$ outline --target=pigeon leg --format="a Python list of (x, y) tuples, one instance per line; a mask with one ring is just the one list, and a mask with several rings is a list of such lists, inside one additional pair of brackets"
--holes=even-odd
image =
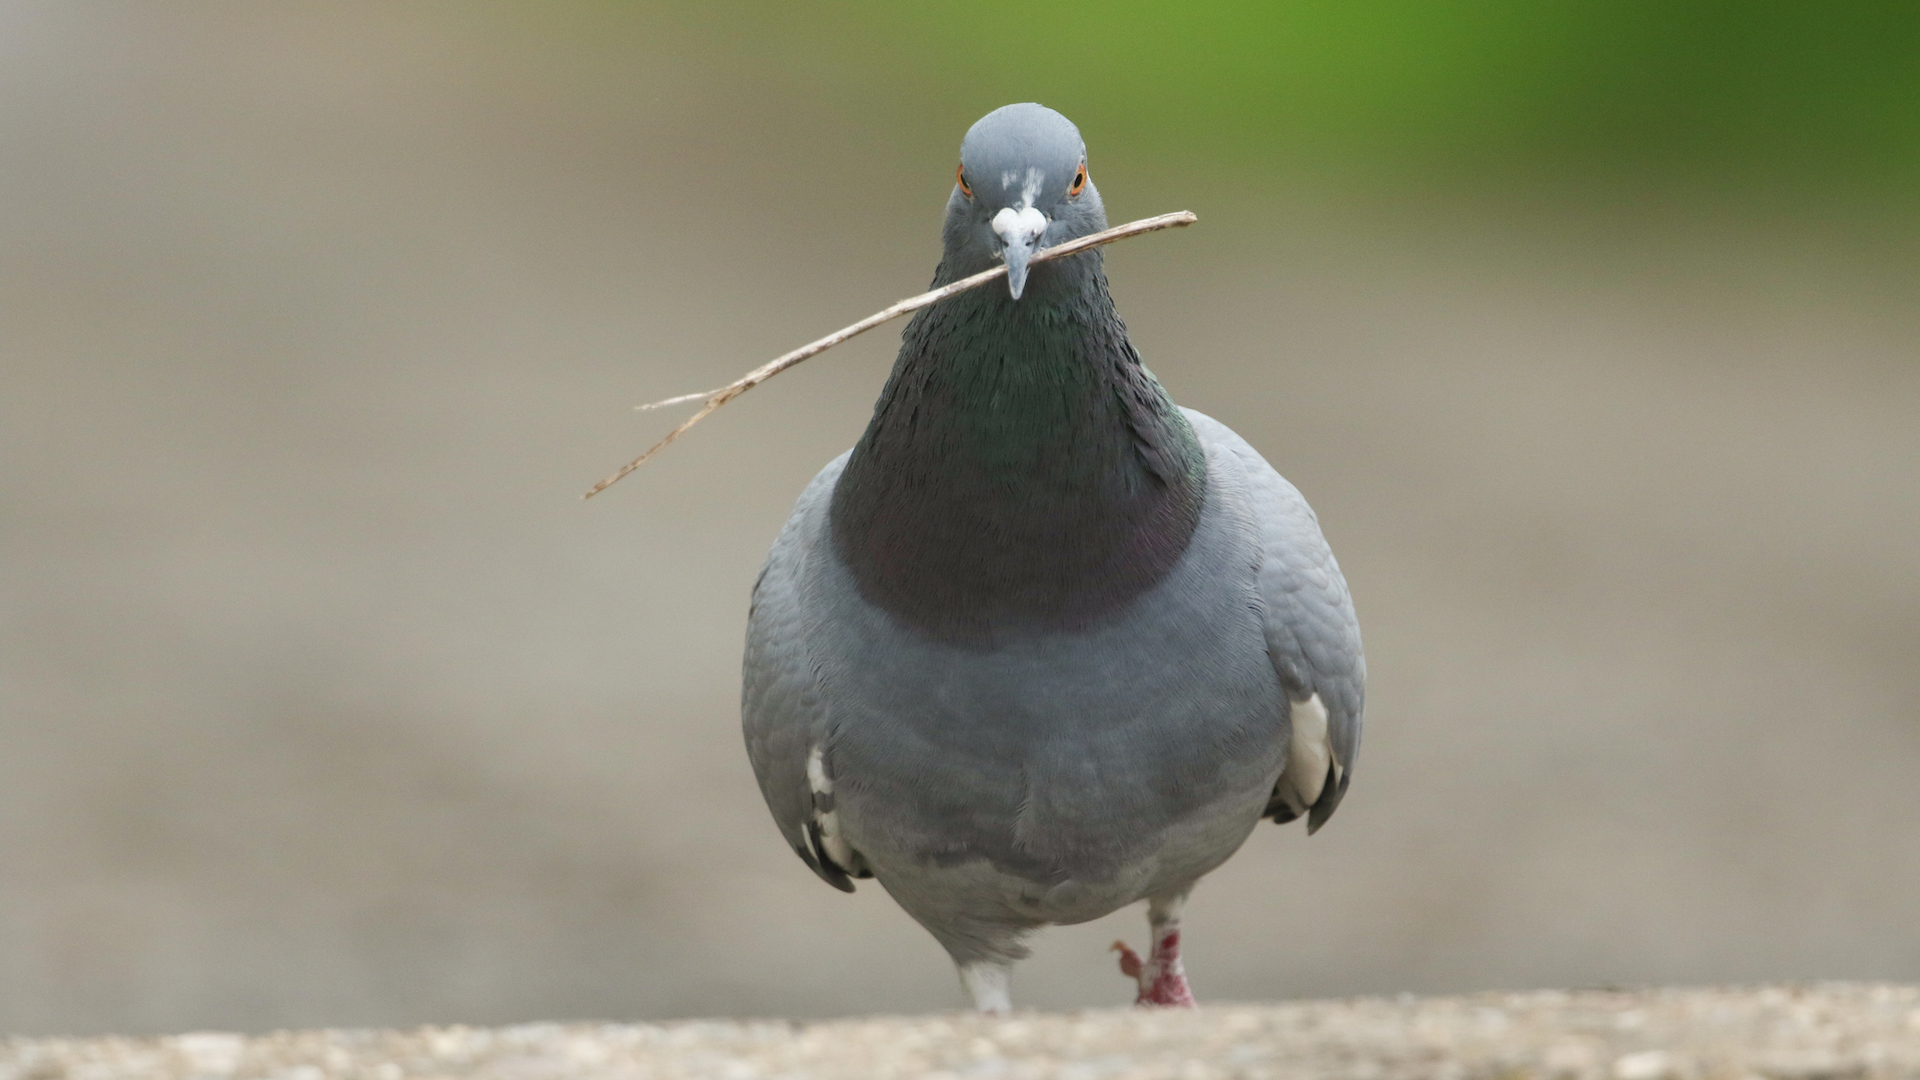
[(1115, 942), (1113, 949), (1120, 953), (1119, 963), (1122, 973), (1135, 979), (1139, 988), (1135, 1005), (1143, 1007), (1195, 1007), (1196, 1003), (1186, 979), (1180, 956), (1180, 913), (1186, 899), (1185, 892), (1171, 896), (1150, 898), (1148, 913), (1153, 944), (1145, 961), (1123, 942)]
[(1011, 1012), (1010, 991), (1011, 965), (989, 961), (973, 961), (958, 965), (959, 976), (977, 1011), (984, 1014), (1005, 1016)]

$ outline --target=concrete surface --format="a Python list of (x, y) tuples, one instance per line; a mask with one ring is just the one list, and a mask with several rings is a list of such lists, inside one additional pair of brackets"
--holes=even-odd
[(298, 1031), (254, 1037), (208, 1031), (154, 1039), (23, 1039), (0, 1044), (0, 1080), (212, 1080), (401, 1080), (405, 1078), (621, 1078), (961, 1078), (1340, 1078), (1344, 1080), (1902, 1080), (1920, 1076), (1920, 987), (1830, 984), (1739, 989), (1561, 992), (1214, 1006), (1193, 1012), (1114, 1009), (993, 1019), (964, 1014), (875, 1018), (808, 1024), (768, 1021), (697, 1021), (652, 1025), (533, 1024), (502, 1028), (435, 1027), (404, 1031)]

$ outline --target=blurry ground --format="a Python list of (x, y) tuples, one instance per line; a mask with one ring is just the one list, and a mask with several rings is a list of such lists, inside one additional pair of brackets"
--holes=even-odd
[[(737, 666), (749, 584), (804, 480), (857, 435), (898, 339), (882, 329), (762, 389), (591, 504), (576, 496), (665, 428), (630, 404), (708, 386), (920, 288), (931, 274), (954, 150), (976, 103), (913, 131), (794, 98), (646, 39), (615, 52), (522, 39), (444, 8), (109, 9), (0, 7), (0, 1031), (45, 1032), (926, 1011), (961, 1001), (940, 950), (872, 886), (849, 898), (820, 885), (777, 839), (738, 745)], [(1201, 162), (1129, 180), (1125, 130), (1089, 130), (1096, 175), (1115, 221), (1190, 207), (1200, 226), (1115, 247), (1107, 262), (1136, 343), (1176, 398), (1236, 426), (1314, 501), (1358, 599), (1371, 666), (1367, 740), (1354, 793), (1320, 837), (1266, 827), (1195, 895), (1187, 945), (1197, 991), (1217, 1000), (1514, 987), (1807, 978), (1920, 980), (1920, 481), (1920, 313), (1912, 274), (1806, 232), (1647, 207), (1644, 214), (1442, 213), (1212, 178)], [(1129, 993), (1104, 946), (1140, 926), (1130, 913), (1045, 936), (1015, 985), (1024, 1006), (1119, 1004)]]
[(1384, 1080), (1481, 1077), (1527, 1080), (1910, 1080), (1920, 1076), (1920, 992), (1909, 986), (1830, 985), (1729, 990), (1496, 994), (1434, 999), (1399, 998), (1203, 1008), (1200, 1012), (1109, 1009), (1059, 1015), (882, 1017), (812, 1024), (701, 1021), (664, 1025), (521, 1025), (500, 1029), (445, 1027), (408, 1031), (301, 1031), (252, 1038), (206, 1031), (159, 1039), (0, 1040), (0, 1078), (7, 1080), (167, 1080), (174, 1077), (298, 1080), (425, 1077), (485, 1080), (728, 1078), (927, 1078), (983, 1077), (1142, 1080), (1146, 1078), (1284, 1080), (1347, 1076)]

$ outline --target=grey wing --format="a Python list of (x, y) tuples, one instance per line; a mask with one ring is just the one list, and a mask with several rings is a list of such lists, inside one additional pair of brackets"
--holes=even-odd
[(851, 877), (872, 876), (836, 835), (831, 785), (817, 756), (825, 723), (825, 709), (805, 643), (806, 623), (802, 587), (804, 563), (825, 536), (826, 507), (846, 456), (842, 455), (824, 468), (806, 488), (772, 548), (753, 590), (743, 667), (742, 722), (747, 751), (761, 789), (779, 829), (789, 845), (822, 879), (844, 891), (853, 892)]
[(1259, 581), (1268, 651), (1291, 706), (1293, 736), (1287, 764), (1266, 813), (1281, 824), (1306, 814), (1310, 833), (1318, 830), (1337, 808), (1348, 787), (1361, 741), (1366, 671), (1358, 624), (1345, 580), (1306, 499), (1236, 433), (1201, 413), (1185, 410), (1202, 440), (1232, 451), (1242, 464), (1263, 552)]

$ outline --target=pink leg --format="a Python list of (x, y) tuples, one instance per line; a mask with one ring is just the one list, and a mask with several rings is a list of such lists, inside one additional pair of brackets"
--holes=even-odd
[(1150, 902), (1149, 917), (1153, 940), (1150, 956), (1144, 961), (1123, 942), (1115, 942), (1113, 949), (1120, 953), (1120, 966), (1122, 973), (1135, 979), (1139, 988), (1135, 1005), (1145, 1007), (1197, 1007), (1186, 979), (1179, 952), (1180, 938), (1179, 913), (1185, 897), (1181, 896), (1164, 902), (1157, 899)]

